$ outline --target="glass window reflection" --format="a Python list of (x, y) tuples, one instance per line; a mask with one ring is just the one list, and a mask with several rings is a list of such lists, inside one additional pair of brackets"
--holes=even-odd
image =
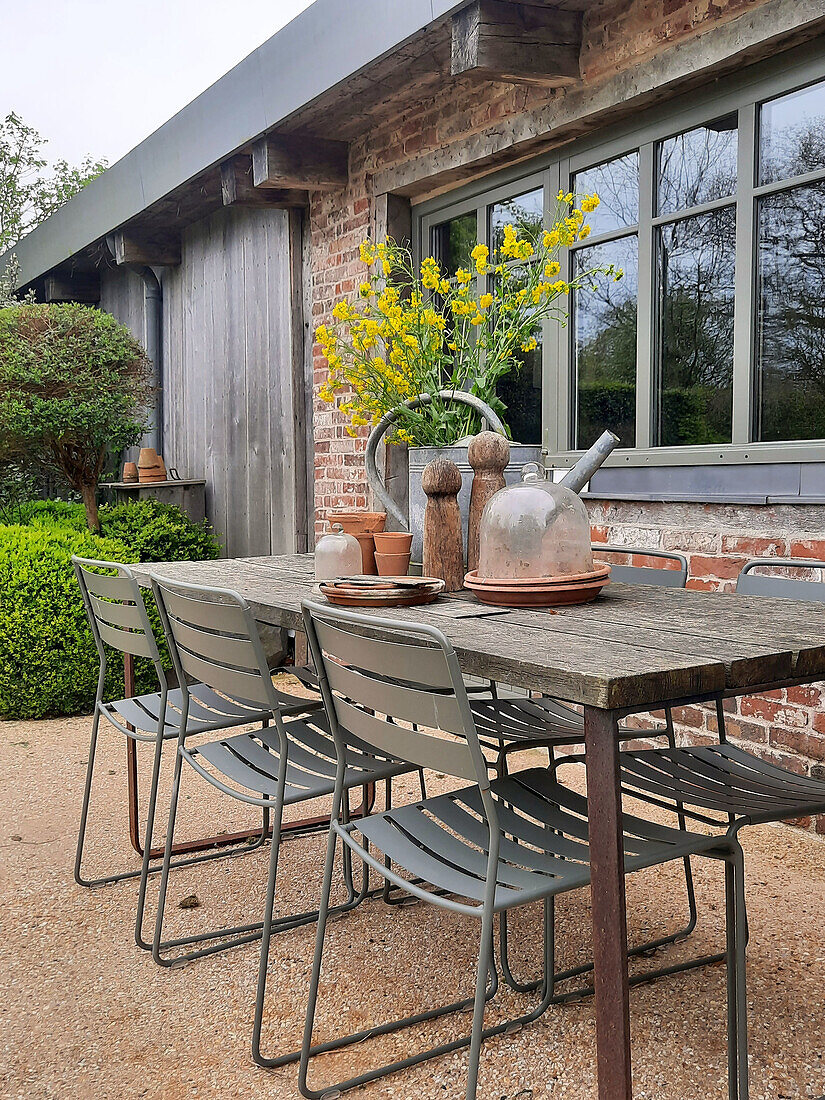
[(432, 229), (432, 254), (451, 277), (459, 267), (472, 268), (471, 252), (478, 239), (476, 212), (472, 211), (439, 224)]
[(725, 208), (679, 221), (659, 229), (657, 256), (659, 294), (657, 355), (658, 377), (655, 444), (661, 446), (695, 445), (731, 442), (735, 247), (735, 208)]
[(760, 112), (760, 183), (768, 183), (797, 176), (825, 167), (825, 83), (820, 83), (762, 104)]
[(758, 389), (756, 438), (763, 440), (825, 439), (825, 248), (825, 183), (778, 193), (762, 200), (759, 208), (757, 373)]
[(635, 446), (637, 284), (638, 254), (636, 235), (576, 250), (574, 257), (575, 273), (577, 278), (593, 267), (613, 264), (624, 270), (624, 277), (618, 283), (600, 276), (595, 282), (596, 289), (584, 289), (575, 293), (573, 305), (573, 341), (576, 388), (576, 420), (575, 445), (579, 450), (589, 447), (607, 427), (619, 436), (623, 447)]
[(492, 250), (499, 249), (503, 241), (503, 233), (505, 225), (512, 225), (521, 233), (526, 231), (532, 238), (542, 226), (543, 214), (543, 189), (539, 188), (491, 205), (490, 210), (490, 241)]
[(658, 143), (658, 214), (665, 215), (733, 195), (736, 189), (737, 171), (737, 116), (733, 114)]
[(637, 151), (576, 174), (573, 187), (577, 195), (597, 193), (601, 201), (599, 207), (587, 217), (593, 235), (633, 226), (638, 223), (639, 209), (639, 159)]

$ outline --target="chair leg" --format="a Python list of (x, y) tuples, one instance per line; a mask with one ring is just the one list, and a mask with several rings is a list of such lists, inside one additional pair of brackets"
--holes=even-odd
[(728, 1024), (728, 1084), (729, 1100), (748, 1100), (749, 1084), (746, 974), (746, 954), (747, 930), (745, 916), (744, 868), (741, 850), (736, 847), (725, 867), (726, 899), (726, 941)]
[(82, 859), (91, 793), (93, 774), (100, 720), (100, 715), (96, 703), (92, 726), (92, 730), (79, 829), (74, 869), (74, 878), (79, 885), (89, 887), (117, 880), (117, 876), (94, 880), (83, 879), (81, 872)]
[(492, 904), (486, 906), (482, 915), (478, 962), (477, 968), (475, 994), (467, 1076), (466, 1100), (476, 1100), (477, 1085), (481, 1046), (484, 1034), (484, 1017), (489, 961), (492, 951), (494, 920)]

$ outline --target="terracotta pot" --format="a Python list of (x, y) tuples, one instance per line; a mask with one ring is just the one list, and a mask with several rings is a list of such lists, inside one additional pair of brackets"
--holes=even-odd
[[(367, 575), (376, 575), (377, 571), (375, 557), (375, 550), (374, 537), (372, 533), (364, 532), (345, 532), (352, 533), (359, 543), (361, 549), (362, 565), (362, 574)], [(339, 519), (334, 522), (341, 522)]]
[(406, 576), (408, 572), (411, 556), (409, 552), (403, 553), (383, 553), (375, 552), (375, 560), (379, 576), (391, 577)]
[(138, 468), (136, 462), (125, 462), (123, 469), (122, 480), (125, 482), (136, 482), (139, 480), (138, 475)]
[(372, 512), (353, 510), (342, 510), (327, 514), (330, 523), (340, 523), (346, 533), (356, 535), (383, 531), (386, 520), (386, 512)]
[(382, 554), (406, 554), (410, 552), (413, 537), (411, 532), (375, 532), (375, 539), (376, 552)]
[(161, 482), (167, 480), (167, 472), (163, 460), (153, 448), (141, 448), (138, 463), (138, 476), (141, 483)]

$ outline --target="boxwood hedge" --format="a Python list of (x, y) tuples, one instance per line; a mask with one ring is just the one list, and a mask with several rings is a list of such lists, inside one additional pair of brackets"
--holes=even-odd
[[(25, 504), (20, 511), (21, 524), (0, 525), (0, 718), (38, 718), (88, 712), (93, 705), (98, 673), (98, 659), (70, 559), (72, 554), (127, 563), (172, 560), (199, 560), (219, 557), (220, 547), (207, 524), (194, 524), (177, 508), (151, 501), (100, 509), (102, 536), (93, 535), (87, 528), (82, 506), (56, 501)], [(113, 698), (122, 688), (122, 662), (116, 654), (109, 664), (107, 690)], [(156, 690), (157, 683), (149, 662), (137, 662), (138, 690)], [(160, 636), (156, 610), (147, 602), (156, 633)]]

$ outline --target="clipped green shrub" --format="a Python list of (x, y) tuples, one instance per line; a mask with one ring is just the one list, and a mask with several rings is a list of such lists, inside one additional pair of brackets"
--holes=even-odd
[[(74, 555), (120, 562), (214, 559), (221, 551), (207, 524), (192, 524), (179, 509), (152, 501), (100, 509), (104, 534), (98, 537), (87, 529), (83, 506), (59, 501), (29, 502), (21, 510), (26, 523), (0, 526), (0, 719), (30, 719), (90, 712), (93, 705), (98, 675), (98, 658), (70, 558)], [(122, 658), (114, 652), (107, 671), (107, 698), (122, 694)], [(136, 660), (136, 683), (139, 692), (157, 691), (157, 681), (150, 661)], [(167, 667), (168, 660), (155, 605), (147, 593), (147, 609)]]

